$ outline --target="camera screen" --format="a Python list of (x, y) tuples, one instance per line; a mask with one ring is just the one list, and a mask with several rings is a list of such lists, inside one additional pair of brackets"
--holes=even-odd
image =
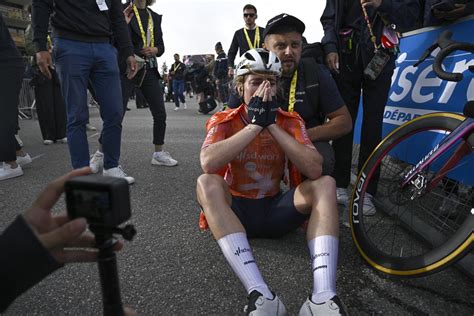
[(74, 189), (72, 192), (74, 203), (75, 213), (80, 216), (89, 219), (96, 219), (100, 220), (103, 219), (104, 215), (109, 211), (110, 207), (109, 193), (106, 191), (95, 191), (80, 189)]

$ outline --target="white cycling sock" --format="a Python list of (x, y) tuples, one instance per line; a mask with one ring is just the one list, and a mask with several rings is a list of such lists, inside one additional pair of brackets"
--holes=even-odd
[(330, 235), (325, 235), (323, 236), (319, 236), (314, 239), (309, 241), (308, 244), (312, 263), (313, 279), (313, 290), (311, 299), (314, 303), (319, 304), (324, 303), (336, 295), (336, 276), (338, 253), (338, 238)]
[(261, 293), (265, 297), (269, 299), (273, 299), (273, 295), (264, 280), (258, 268), (253, 256), (247, 237), (245, 233), (232, 233), (221, 238), (217, 241), (227, 261), (244, 286), (248, 294), (254, 290), (256, 290)]

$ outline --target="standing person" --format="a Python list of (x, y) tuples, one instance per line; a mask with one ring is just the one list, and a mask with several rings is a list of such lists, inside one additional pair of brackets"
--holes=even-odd
[(0, 15), (0, 96), (1, 96), (0, 109), (0, 181), (16, 177), (23, 175), (23, 171), (21, 166), (32, 162), (31, 157), (27, 154), (23, 152), (20, 145), (15, 137), (18, 127), (18, 104), (24, 69), (24, 65), (21, 56), (16, 47), (1, 14)]
[(303, 22), (296, 17), (282, 13), (269, 20), (265, 29), (264, 38), (264, 47), (277, 55), (282, 62), (282, 76), (279, 82), (282, 92), (279, 96), (279, 103), (282, 109), (290, 112), (295, 111), (302, 117), (311, 140), (318, 151), (323, 157), (323, 175), (331, 175), (334, 169), (334, 152), (329, 142), (349, 133), (352, 127), (350, 114), (344, 102), (330, 73), (325, 66), (316, 62), (313, 57), (302, 58), (303, 36), (305, 26)]
[(186, 68), (185, 64), (181, 62), (179, 54), (174, 54), (174, 58), (175, 62), (171, 65), (170, 74), (172, 76), (173, 82), (172, 81), (173, 87), (174, 101), (176, 106), (174, 110), (178, 112), (180, 105), (180, 101), (183, 105), (183, 108), (187, 110), (187, 106), (185, 102), (185, 98), (184, 94), (185, 88), (185, 72)]
[[(60, 84), (55, 70), (51, 67), (50, 71), (52, 76), (51, 80), (45, 77), (39, 70), (36, 64), (35, 56), (36, 52), (33, 42), (33, 30), (30, 24), (25, 31), (25, 49), (27, 54), (33, 57), (33, 65), (34, 75), (30, 84), (34, 86), (36, 106), (37, 110), (39, 124), (43, 139), (43, 145), (49, 145), (55, 142), (67, 143), (66, 132), (66, 107), (61, 92)], [(51, 41), (48, 39), (48, 51), (51, 52)], [(31, 14), (31, 6), (30, 11)]]
[(214, 110), (218, 106), (214, 98), (215, 90), (212, 84), (209, 68), (210, 64), (204, 64), (200, 62), (190, 65), (188, 73), (193, 76), (193, 88), (196, 94), (197, 101), (199, 106), (198, 112), (202, 114), (207, 114)]
[[(197, 196), (211, 230), (227, 261), (248, 292), (247, 315), (285, 315), (286, 310), (282, 302), (264, 281), (248, 242), (249, 237), (278, 238), (296, 229), (305, 221), (309, 220), (306, 234), (313, 272), (313, 290), (300, 309), (300, 315), (340, 315), (346, 312), (336, 293), (336, 276), (338, 252), (338, 216), (334, 180), (328, 176), (321, 176), (322, 158), (309, 139), (303, 122), (297, 114), (282, 111), (274, 98), (282, 65), (275, 54), (262, 49), (250, 50), (243, 55), (236, 70), (235, 88), (243, 98), (243, 104), (238, 108), (216, 113), (207, 123), (207, 135), (200, 153), (201, 166), (204, 172), (197, 180)], [(290, 183), (294, 184), (290, 190), (281, 193), (280, 184), (286, 165), (292, 165), (308, 179), (298, 184), (295, 172), (290, 171)]]
[[(151, 161), (152, 165), (175, 166), (179, 163), (167, 152), (163, 151), (164, 141), (166, 129), (166, 112), (164, 102), (163, 91), (156, 57), (162, 55), (165, 49), (163, 39), (163, 35), (161, 26), (162, 16), (158, 14), (149, 8), (154, 2), (153, 0), (135, 0), (123, 11), (127, 22), (135, 54), (145, 60), (145, 67), (140, 71), (146, 71), (142, 83), (137, 86), (136, 92), (140, 91), (148, 104), (153, 118), (153, 138), (154, 150)], [(139, 97), (137, 92), (137, 103)]]
[(250, 49), (261, 48), (263, 43), (263, 36), (264, 28), (257, 26), (255, 22), (257, 18), (257, 10), (255, 6), (251, 4), (248, 4), (243, 7), (243, 18), (245, 23), (244, 27), (235, 31), (227, 56), (228, 56), (228, 74), (231, 78), (234, 73), (234, 62), (238, 51), (240, 56)]
[(125, 178), (130, 184), (135, 181), (133, 177), (127, 176), (119, 164), (120, 155), (123, 109), (122, 91), (120, 84), (120, 75), (117, 60), (117, 51), (111, 43), (113, 38), (117, 43), (120, 50), (127, 56), (128, 74), (131, 79), (136, 73), (136, 64), (120, 0), (103, 1), (47, 0), (33, 0), (33, 24), (37, 63), (40, 70), (48, 79), (52, 78), (50, 70), (52, 59), (47, 49), (47, 36), (50, 17), (54, 36), (54, 50), (55, 64), (67, 110), (67, 136), (73, 169), (89, 166), (89, 149), (86, 131), (86, 126), (89, 115), (87, 103), (87, 85), (90, 77), (100, 108), (100, 113), (103, 120), (102, 139), (104, 158), (104, 175)]
[[(362, 94), (363, 116), (361, 131), (361, 140), (358, 166), (359, 170), (381, 139), (384, 108), (387, 101), (396, 57), (396, 47), (382, 42), (381, 37), (390, 38), (393, 34), (392, 24), (396, 26), (398, 33), (416, 24), (420, 9), (419, 0), (363, 0), (359, 1), (339, 0), (327, 0), (325, 9), (321, 18), (324, 34), (322, 41), (327, 65), (334, 75), (340, 92), (351, 114), (353, 125), (357, 116), (361, 94)], [(335, 153), (335, 170), (333, 175), (336, 179), (338, 202), (347, 206), (348, 200), (347, 186), (350, 182), (352, 156), (353, 132), (332, 142)], [(376, 211), (372, 199), (376, 189), (376, 181), (370, 184), (365, 197), (363, 211), (364, 215), (374, 215)], [(372, 67), (376, 60), (381, 67)], [(368, 20), (363, 16), (366, 9)]]
[(228, 60), (227, 56), (222, 47), (221, 41), (215, 44), (215, 50), (217, 55), (213, 73), (214, 76), (220, 102), (222, 103), (223, 109), (225, 109), (227, 105), (228, 95), (228, 82), (227, 78)]
[[(228, 76), (232, 79), (234, 70), (234, 61), (237, 55), (237, 50), (241, 56), (250, 49), (262, 47), (263, 43), (263, 37), (264, 29), (256, 25), (255, 21), (257, 18), (257, 11), (256, 7), (250, 4), (248, 4), (243, 7), (244, 28), (237, 30), (234, 34), (232, 42), (228, 52)], [(228, 100), (228, 106), (231, 108), (235, 108), (241, 105), (242, 101), (238, 96), (237, 92), (231, 89)]]

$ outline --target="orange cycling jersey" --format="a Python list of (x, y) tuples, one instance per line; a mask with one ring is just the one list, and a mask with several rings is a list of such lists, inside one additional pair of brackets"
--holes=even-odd
[[(280, 189), (280, 185), (287, 163), (286, 155), (267, 129), (264, 129), (252, 142), (229, 163), (224, 174), (224, 178), (228, 184), (232, 195), (253, 199), (259, 199), (265, 197), (273, 196), (279, 193)], [(248, 123), (245, 113), (245, 105), (241, 105), (239, 108), (217, 113), (207, 122), (207, 135), (202, 147), (205, 148), (210, 145), (228, 138), (235, 134), (244, 128)], [(277, 124), (300, 143), (309, 147), (315, 149), (307, 134), (303, 120), (299, 116), (296, 112), (289, 113), (279, 109), (277, 116)]]

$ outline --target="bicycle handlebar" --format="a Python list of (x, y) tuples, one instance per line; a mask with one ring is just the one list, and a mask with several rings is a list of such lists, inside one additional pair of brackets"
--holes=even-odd
[[(464, 78), (462, 73), (450, 73), (443, 70), (441, 66), (443, 61), (448, 55), (454, 51), (459, 50), (465, 51), (469, 52), (474, 53), (474, 44), (462, 42), (456, 42), (451, 39), (453, 33), (449, 31), (444, 31), (438, 38), (436, 42), (426, 50), (420, 58), (414, 65), (414, 67), (418, 66), (422, 62), (438, 47), (441, 49), (437, 55), (434, 60), (433, 69), (437, 76), (443, 80), (452, 81), (460, 81)], [(474, 73), (474, 67), (470, 65), (469, 70)]]

